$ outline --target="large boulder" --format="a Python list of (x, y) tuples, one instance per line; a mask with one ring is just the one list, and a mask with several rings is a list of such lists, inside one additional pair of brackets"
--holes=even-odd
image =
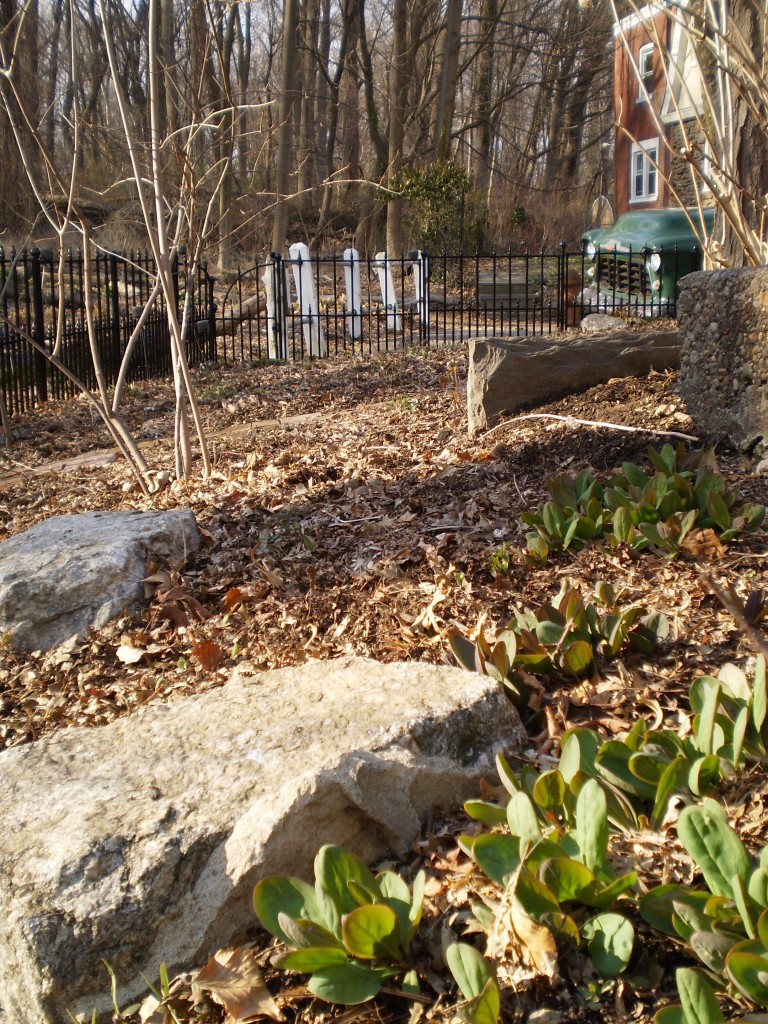
[(179, 566), (201, 547), (201, 536), (190, 509), (158, 512), (96, 512), (51, 518), (0, 544), (0, 634), (7, 634), (13, 647), (20, 650), (47, 650), (90, 626), (99, 628), (127, 609), (134, 609), (144, 597), (143, 580), (149, 560)]
[(264, 672), (241, 666), (224, 687), (91, 730), (78, 728), (0, 754), (3, 794), (0, 810), (0, 1000), (2, 1024), (62, 1024), (67, 1013), (108, 1012), (108, 980), (101, 962), (103, 957), (117, 973), (121, 1006), (147, 988), (139, 972), (153, 980), (163, 960), (171, 970), (202, 965), (209, 954), (255, 920), (251, 902), (254, 883), (270, 873), (295, 873), (311, 879), (311, 863), (321, 843), (347, 845), (369, 861), (388, 852), (405, 853), (420, 833), (423, 819), (436, 807), (454, 808), (478, 791), (479, 777), (494, 778), (494, 752), (519, 750), (526, 737), (512, 705), (489, 678), (452, 668), (415, 664), (380, 664), (360, 658)]
[(727, 440), (744, 451), (768, 451), (768, 266), (692, 273), (681, 280), (678, 304), (681, 344), (679, 391), (698, 432), (713, 442)]
[(474, 339), (470, 341), (467, 393), (468, 428), (470, 436), (495, 424), (503, 415), (513, 413), (536, 402), (585, 389), (614, 378), (647, 375), (651, 369), (673, 369), (679, 366), (677, 331), (635, 333), (627, 331), (614, 331), (607, 333), (585, 335), (554, 342), (547, 338), (525, 336), (511, 339)]

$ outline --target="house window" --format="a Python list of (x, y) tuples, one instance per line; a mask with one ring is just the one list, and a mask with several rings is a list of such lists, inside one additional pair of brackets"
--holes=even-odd
[(642, 47), (638, 52), (637, 65), (639, 77), (638, 94), (638, 101), (644, 101), (652, 95), (654, 72), (653, 64), (654, 44), (650, 43)]
[(630, 202), (636, 202), (653, 200), (658, 197), (658, 138), (647, 140), (633, 145), (631, 155), (631, 177)]

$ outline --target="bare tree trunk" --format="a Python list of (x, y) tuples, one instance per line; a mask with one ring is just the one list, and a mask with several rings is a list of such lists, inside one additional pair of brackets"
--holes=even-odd
[(289, 185), (291, 164), (291, 119), (296, 87), (296, 64), (295, 59), (297, 28), (297, 0), (284, 0), (282, 61), (278, 119), (278, 132), (275, 182), (276, 197), (271, 244), (272, 252), (279, 253), (284, 249), (286, 241)]
[[(389, 103), (389, 134), (387, 182), (389, 188), (396, 186), (402, 170), (405, 108), (407, 85), (406, 71), (407, 65), (407, 0), (394, 0), (392, 56), (390, 70)], [(392, 198), (387, 205), (387, 252), (390, 258), (395, 258), (402, 253), (401, 221), (402, 217), (402, 199)]]
[(432, 144), (432, 150), (437, 160), (446, 161), (450, 155), (453, 121), (456, 100), (463, 0), (447, 0), (441, 60), (441, 71)]

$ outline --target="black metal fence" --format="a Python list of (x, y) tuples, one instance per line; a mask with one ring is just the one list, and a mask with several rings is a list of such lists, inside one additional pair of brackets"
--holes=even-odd
[[(52, 251), (33, 248), (19, 252), (0, 250), (0, 392), (8, 415), (15, 415), (52, 398), (68, 398), (79, 390), (65, 370), (91, 389), (97, 386), (91, 348), (88, 319), (107, 385), (115, 385), (132, 332), (152, 292), (155, 264), (151, 255), (140, 251), (127, 253), (94, 253), (87, 261), (82, 252), (53, 255)], [(186, 337), (190, 362), (216, 358), (213, 283), (203, 267), (191, 271), (183, 252), (172, 267), (177, 310), (182, 311), (189, 296), (187, 315), (191, 324)], [(171, 374), (169, 314), (161, 293), (144, 321), (127, 367), (128, 382)]]
[[(677, 280), (700, 265), (698, 250), (667, 252), (625, 249), (568, 251), (564, 245), (553, 252), (430, 256), (419, 251), (391, 260), (381, 254), (361, 259), (354, 250), (312, 259), (305, 246), (292, 246), (290, 259), (276, 255), (216, 282), (203, 266), (191, 267), (182, 251), (173, 269), (176, 309), (186, 311), (189, 362), (316, 358), (332, 354), (385, 352), (411, 345), (450, 348), (465, 344), (469, 338), (552, 334), (576, 325), (590, 312), (614, 312), (618, 307), (639, 316), (676, 316)], [(55, 353), (59, 364), (91, 388), (96, 384), (89, 338), (89, 320), (108, 385), (115, 384), (129, 341), (152, 291), (156, 268), (150, 254), (139, 252), (58, 255), (37, 249), (6, 253), (0, 248), (0, 393), (8, 413), (14, 415), (51, 398), (75, 395), (77, 386), (45, 355)], [(127, 369), (128, 381), (171, 374), (168, 309), (160, 294), (143, 323)]]

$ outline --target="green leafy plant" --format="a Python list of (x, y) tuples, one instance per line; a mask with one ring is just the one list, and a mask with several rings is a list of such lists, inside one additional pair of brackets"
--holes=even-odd
[(754, 862), (734, 829), (729, 825), (726, 813), (718, 803), (707, 798), (699, 804), (688, 806), (681, 812), (678, 824), (678, 837), (702, 874), (707, 889), (695, 889), (679, 885), (665, 885), (650, 890), (640, 901), (641, 915), (656, 929), (676, 938), (694, 954), (711, 974), (730, 986), (731, 993), (759, 1006), (768, 1006), (768, 848), (764, 848), (758, 862)]
[(419, 984), (410, 964), (411, 944), (422, 914), (425, 873), (418, 873), (411, 891), (401, 876), (387, 870), (375, 876), (359, 858), (338, 846), (328, 845), (321, 848), (315, 860), (315, 887), (293, 877), (272, 876), (259, 882), (254, 891), (254, 907), (262, 926), (290, 948), (272, 957), (272, 963), (279, 968), (310, 974), (309, 989), (317, 996), (329, 1002), (350, 1005), (366, 1001), (376, 996), (387, 979), (403, 974), (405, 990), (412, 991)]
[(454, 943), (448, 946), (445, 956), (447, 964), (465, 1000), (456, 1007), (461, 1018), (469, 1024), (497, 1024), (500, 1008), (500, 995), (498, 985), (490, 963), (472, 946), (465, 943)]
[(449, 643), (458, 663), (468, 670), (490, 675), (503, 685), (519, 708), (526, 708), (530, 697), (530, 689), (524, 674), (549, 676), (556, 673), (576, 678), (594, 669), (596, 660), (613, 658), (628, 645), (649, 654), (657, 642), (667, 636), (668, 626), (662, 613), (649, 614), (645, 608), (635, 605), (623, 606), (624, 590), (600, 581), (595, 588), (593, 601), (587, 603), (578, 590), (564, 583), (558, 596), (550, 603), (542, 605), (532, 612), (524, 612), (514, 609), (514, 617), (491, 647), (480, 634), (474, 643), (457, 630), (449, 634)]
[(521, 517), (524, 523), (533, 528), (526, 536), (528, 561), (535, 565), (545, 564), (550, 551), (582, 548), (592, 540), (603, 538), (612, 545), (626, 544), (638, 552), (652, 546), (671, 554), (679, 552), (693, 529), (712, 529), (723, 543), (761, 524), (765, 515), (765, 506), (742, 502), (738, 490), (728, 487), (722, 475), (703, 464), (703, 453), (690, 453), (680, 446), (665, 445), (660, 452), (650, 447), (646, 450), (653, 471), (651, 476), (641, 467), (629, 462), (623, 464), (621, 473), (602, 484), (591, 474), (583, 472), (576, 477), (554, 476), (547, 483), (551, 499)]
[(506, 831), (461, 837), (461, 845), (493, 882), (513, 890), (514, 898), (531, 919), (549, 928), (554, 935), (575, 944), (585, 943), (596, 970), (604, 977), (615, 977), (627, 967), (632, 951), (634, 933), (630, 920), (610, 910), (619, 898), (633, 888), (637, 880), (634, 871), (618, 877), (608, 858), (609, 834), (607, 800), (602, 787), (593, 779), (582, 780), (576, 792), (568, 789), (559, 771), (546, 772), (537, 777), (529, 792), (519, 786), (505, 761), (499, 758), (501, 777), (511, 794), (502, 822), (493, 805), (470, 802), (465, 806), (469, 814), (495, 826), (506, 824)]

